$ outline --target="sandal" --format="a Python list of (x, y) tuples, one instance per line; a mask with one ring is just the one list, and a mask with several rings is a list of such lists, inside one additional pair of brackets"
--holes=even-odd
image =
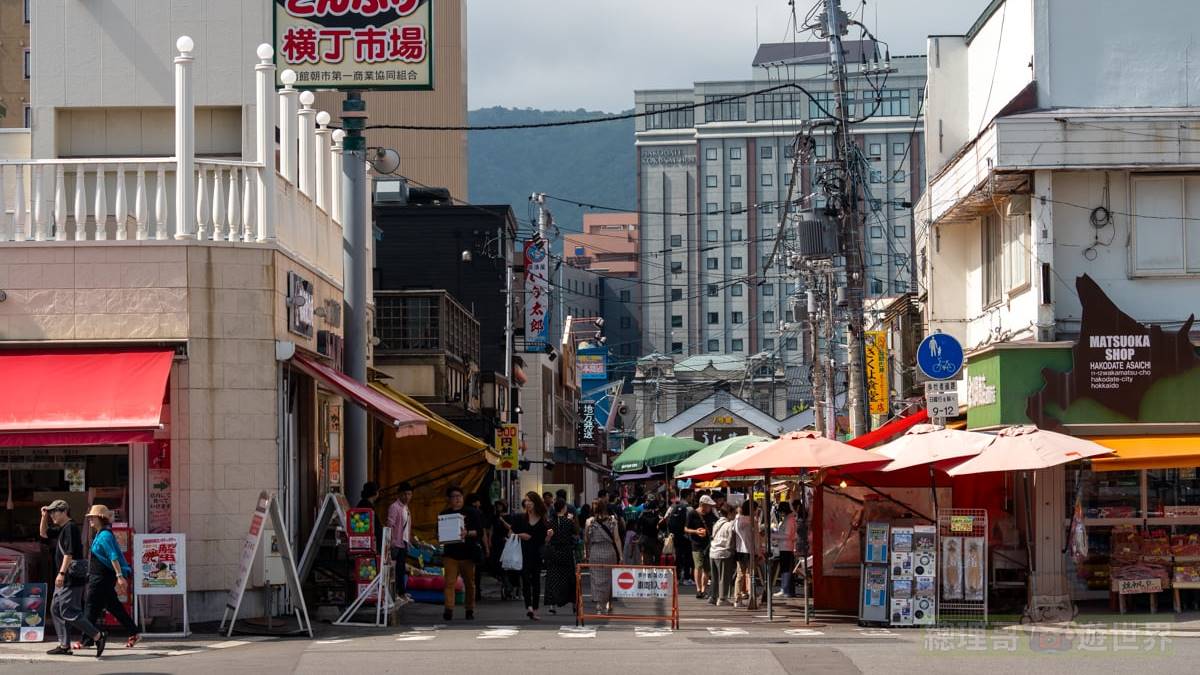
[(134, 634), (129, 637), (126, 642), (125, 645), (126, 648), (133, 648), (141, 639), (140, 634)]

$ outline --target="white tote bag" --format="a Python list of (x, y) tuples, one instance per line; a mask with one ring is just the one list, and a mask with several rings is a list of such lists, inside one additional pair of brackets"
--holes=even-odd
[(502, 569), (512, 571), (520, 571), (523, 567), (523, 558), (522, 549), (519, 538), (515, 535), (509, 535), (506, 542), (500, 558), (500, 562)]

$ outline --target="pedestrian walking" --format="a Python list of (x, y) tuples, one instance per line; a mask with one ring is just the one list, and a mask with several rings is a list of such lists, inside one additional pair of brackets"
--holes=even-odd
[[(129, 593), (129, 579), (132, 574), (132, 569), (122, 553), (111, 529), (112, 515), (107, 506), (95, 503), (84, 517), (93, 533), (90, 553), (85, 610), (85, 617), (90, 624), (97, 625), (104, 612), (110, 613), (129, 634), (126, 644), (126, 648), (131, 648), (141, 639), (138, 628), (119, 599), (118, 592), (125, 594)], [(81, 642), (74, 644), (75, 648), (90, 647), (95, 643), (85, 637)]]
[(521, 573), (521, 589), (527, 610), (526, 615), (530, 620), (539, 621), (538, 611), (544, 546), (553, 535), (547, 521), (547, 511), (543, 500), (537, 493), (530, 491), (522, 502), (523, 513), (515, 517), (510, 523), (506, 523), (510, 532), (516, 534), (521, 541), (523, 561)]
[(771, 588), (778, 580), (779, 590), (775, 593), (775, 597), (784, 598), (794, 597), (793, 573), (795, 558), (796, 517), (789, 503), (785, 501), (778, 504), (778, 518), (772, 532), (772, 550), (778, 554), (772, 565)]
[(659, 536), (659, 524), (661, 519), (658, 513), (656, 503), (651, 499), (645, 503), (642, 511), (637, 520), (638, 545), (642, 565), (658, 565), (661, 556), (662, 546)]
[(736, 571), (734, 605), (739, 608), (743, 600), (748, 600), (753, 593), (752, 582), (752, 567), (755, 563), (758, 551), (757, 525), (753, 517), (752, 502), (748, 499), (742, 503), (735, 518), (734, 523)]
[(459, 541), (444, 544), (443, 549), (444, 610), (443, 619), (447, 621), (452, 619), (456, 601), (455, 596), (455, 586), (460, 575), (464, 583), (465, 619), (470, 620), (474, 619), (474, 610), (476, 601), (474, 572), (476, 563), (482, 561), (482, 549), (479, 544), (482, 529), (481, 516), (477, 510), (466, 505), (464, 492), (460, 487), (452, 486), (446, 492), (448, 506), (438, 515), (461, 515), (464, 519)]
[(575, 602), (575, 557), (578, 528), (564, 498), (558, 496), (554, 503), (554, 510), (548, 518), (548, 524), (553, 532), (547, 543), (545, 550), (546, 575), (545, 586), (545, 605), (549, 614), (556, 614), (558, 608)]
[(519, 571), (505, 570), (500, 561), (508, 537), (510, 532), (508, 506), (504, 500), (497, 500), (493, 507), (493, 527), (491, 533), (492, 544), (490, 548), (489, 567), (501, 586), (501, 600), (510, 600), (517, 596), (520, 591)]
[(734, 580), (736, 565), (736, 545), (735, 524), (736, 510), (727, 504), (721, 509), (721, 517), (714, 526), (710, 546), (710, 556), (712, 563), (714, 592), (709, 602), (717, 606), (733, 604)]
[(87, 564), (84, 560), (82, 540), (79, 527), (71, 520), (68, 502), (59, 499), (42, 508), (39, 532), (44, 540), (55, 539), (55, 568), (57, 572), (54, 582), (54, 590), (50, 610), (59, 644), (46, 653), (53, 655), (68, 655), (73, 654), (69, 637), (69, 628), (74, 628), (93, 640), (98, 658), (104, 653), (107, 635), (86, 618), (83, 607), (83, 594), (87, 579)]
[[(602, 498), (593, 501), (591, 508), (592, 515), (584, 526), (584, 558), (590, 565), (607, 565), (620, 564), (622, 560), (621, 549), (617, 535), (618, 519), (609, 512), (607, 500)], [(611, 613), (612, 588), (611, 575), (606, 567), (591, 570), (592, 599), (596, 606), (597, 613)]]
[(397, 498), (388, 508), (387, 524), (391, 531), (390, 552), (395, 565), (394, 584), (395, 595), (399, 604), (407, 604), (413, 600), (406, 590), (407, 576), (407, 553), (412, 540), (411, 523), (411, 512), (408, 505), (413, 495), (413, 489), (410, 483), (402, 482), (398, 487)]
[(681, 580), (681, 584), (688, 584), (693, 578), (693, 561), (691, 541), (685, 531), (688, 516), (692, 509), (689, 502), (692, 494), (691, 489), (685, 489), (680, 491), (678, 500), (668, 510), (661, 524), (666, 530), (674, 546), (674, 550), (677, 578)]
[(708, 495), (702, 495), (695, 510), (688, 513), (684, 531), (688, 538), (692, 551), (694, 580), (696, 585), (696, 598), (703, 598), (710, 594), (712, 595), (711, 602), (715, 602), (715, 593), (710, 593), (710, 544), (713, 527), (718, 519), (715, 510), (715, 501)]

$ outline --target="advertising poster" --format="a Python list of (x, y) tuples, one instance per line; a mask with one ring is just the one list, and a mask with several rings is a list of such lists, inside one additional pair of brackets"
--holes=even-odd
[(576, 357), (577, 372), (581, 380), (607, 380), (607, 368), (606, 363), (607, 348), (585, 348), (578, 351)]
[(134, 587), (136, 595), (180, 595), (186, 593), (186, 547), (184, 534), (169, 533), (171, 534), (134, 534)]
[(914, 526), (913, 549), (914, 551), (931, 553), (936, 552), (936, 526)]
[(942, 583), (942, 600), (963, 600), (963, 556), (962, 552), (963, 542), (963, 537), (942, 537), (941, 571)]
[(976, 601), (983, 601), (985, 590), (985, 566), (986, 544), (984, 537), (965, 537), (963, 541), (963, 596), (965, 600)]
[(869, 398), (870, 413), (874, 415), (886, 415), (889, 411), (889, 393), (887, 331), (864, 331), (865, 375)]
[(495, 447), (499, 456), (496, 468), (500, 470), (517, 470), (519, 465), (519, 424), (503, 424), (495, 431)]
[(148, 484), (147, 503), (147, 525), (149, 533), (166, 533), (172, 530), (171, 517), (172, 487), (170, 449), (170, 441), (166, 439), (154, 440), (148, 449), (148, 459), (147, 480)]
[(525, 309), (525, 331), (526, 351), (536, 353), (546, 352), (550, 347), (550, 329), (549, 256), (544, 246), (537, 242), (531, 240), (526, 243), (524, 251), (526, 304)]
[(50, 599), (47, 584), (41, 583), (32, 584), (12, 584), (0, 586), (0, 642), (40, 642), (44, 639), (47, 610)]
[(913, 549), (913, 528), (907, 528), (897, 527), (892, 529), (892, 548), (894, 552), (911, 552)]
[(297, 73), (297, 88), (331, 88), (428, 90), (433, 88), (433, 0), (274, 0), (274, 31), (276, 62), (279, 72), (289, 68)]

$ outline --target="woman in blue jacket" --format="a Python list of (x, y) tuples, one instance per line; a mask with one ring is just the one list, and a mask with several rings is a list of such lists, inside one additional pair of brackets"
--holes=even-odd
[(138, 628), (118, 598), (118, 586), (121, 593), (130, 594), (129, 581), (132, 571), (121, 552), (111, 528), (112, 514), (108, 507), (100, 504), (94, 504), (85, 517), (94, 534), (90, 549), (85, 615), (95, 625), (105, 611), (111, 613), (129, 634), (126, 647), (133, 647), (140, 639)]

